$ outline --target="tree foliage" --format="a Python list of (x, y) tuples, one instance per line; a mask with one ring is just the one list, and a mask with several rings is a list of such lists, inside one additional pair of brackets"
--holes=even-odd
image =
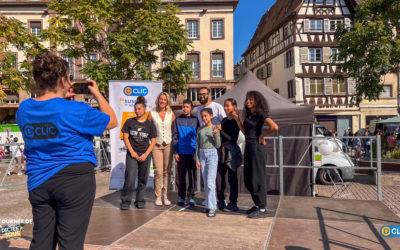
[[(48, 8), (59, 15), (50, 20), (51, 26), (46, 30), (42, 31), (42, 37), (51, 42), (53, 48), (61, 47), (66, 49), (62, 52), (70, 58), (84, 57), (92, 53), (98, 53), (100, 57), (83, 65), (83, 74), (97, 81), (101, 89), (107, 90), (108, 80), (120, 80), (143, 79), (147, 80), (164, 79), (166, 72), (171, 72), (172, 78), (171, 87), (177, 88), (178, 92), (182, 92), (187, 86), (187, 82), (191, 79), (191, 67), (187, 61), (177, 58), (177, 55), (186, 53), (191, 42), (186, 39), (187, 32), (177, 16), (175, 15), (178, 10), (174, 4), (162, 4), (160, 0), (127, 1), (105, 0), (57, 0), (50, 3)], [(154, 65), (160, 61), (155, 52), (161, 50), (164, 61), (168, 60), (170, 65), (157, 69), (148, 70), (148, 65)]]
[[(1, 85), (14, 92), (20, 91), (21, 89), (25, 90), (30, 89), (32, 81), (31, 65), (27, 58), (33, 58), (33, 57), (44, 50), (37, 37), (29, 32), (25, 25), (20, 21), (12, 18), (8, 18), (1, 14), (0, 15), (0, 81)], [(16, 61), (16, 54), (10, 51), (17, 50), (24, 54), (26, 59), (19, 64)], [(5, 92), (0, 88), (0, 99), (5, 98)]]
[(354, 24), (353, 27), (340, 27), (336, 32), (335, 36), (340, 45), (340, 50), (335, 59), (345, 62), (342, 65), (342, 71), (357, 80), (357, 103), (361, 102), (364, 97), (371, 101), (378, 99), (380, 94), (383, 90), (382, 80), (386, 74), (399, 72), (400, 56), (400, 42), (399, 37), (400, 33), (400, 0), (366, 0), (356, 7)]

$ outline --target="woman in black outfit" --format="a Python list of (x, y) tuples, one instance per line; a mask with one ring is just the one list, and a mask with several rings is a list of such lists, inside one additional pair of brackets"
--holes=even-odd
[[(227, 209), (231, 211), (238, 211), (237, 203), (238, 193), (238, 186), (237, 169), (242, 165), (242, 156), (240, 148), (237, 144), (237, 140), (239, 135), (240, 127), (243, 129), (237, 113), (237, 103), (235, 99), (230, 98), (224, 101), (224, 109), (227, 115), (221, 122), (221, 154), (219, 158), (217, 185), (218, 206), (220, 210)], [(228, 171), (228, 180), (230, 188), (229, 204), (225, 207), (225, 193), (224, 193), (226, 185), (225, 176)]]
[[(266, 144), (264, 137), (278, 130), (278, 125), (268, 116), (268, 106), (265, 98), (257, 91), (249, 91), (246, 95), (245, 105), (244, 108), (246, 115), (245, 120), (243, 124), (245, 137), (244, 171), (244, 179), (246, 187), (251, 194), (255, 206), (248, 210), (247, 213), (249, 218), (262, 218), (267, 217), (266, 206), (266, 190), (265, 161), (266, 152), (265, 148)], [(262, 134), (262, 129), (265, 123), (270, 128)]]

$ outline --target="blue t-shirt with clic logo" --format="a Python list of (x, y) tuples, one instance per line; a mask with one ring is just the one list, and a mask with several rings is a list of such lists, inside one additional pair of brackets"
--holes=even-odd
[(37, 101), (31, 98), (23, 101), (20, 105), (16, 115), (16, 119), (22, 133), (25, 142), (24, 153), (27, 158), (26, 174), (28, 177), (28, 192), (39, 186), (63, 168), (73, 163), (90, 162), (97, 166), (93, 145), (93, 136), (101, 136), (109, 122), (110, 116), (97, 110), (84, 103), (75, 101), (70, 101), (60, 98), (55, 98), (43, 101)]

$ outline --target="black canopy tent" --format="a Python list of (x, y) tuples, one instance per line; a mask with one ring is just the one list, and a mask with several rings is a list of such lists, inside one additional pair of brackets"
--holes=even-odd
[[(276, 93), (261, 82), (253, 73), (249, 71), (244, 76), (231, 90), (214, 101), (221, 104), (228, 98), (233, 98), (237, 101), (239, 110), (242, 110), (247, 92), (254, 90), (258, 91), (266, 98), (269, 108), (269, 116), (279, 125), (279, 131), (270, 136), (311, 136), (314, 119), (314, 107), (298, 106)], [(311, 183), (312, 173), (311, 169), (291, 168), (284, 168), (284, 194), (289, 195), (308, 196), (312, 195)], [(304, 139), (285, 139), (283, 142), (283, 165), (298, 165), (301, 158), (309, 146), (310, 140)], [(279, 168), (267, 168), (266, 174), (267, 184), (267, 190), (269, 194), (279, 194)], [(267, 165), (274, 165), (274, 140), (267, 140)], [(300, 165), (310, 166), (312, 159), (311, 150), (308, 150)], [(246, 190), (243, 184), (243, 169), (241, 169), (239, 174), (240, 178), (240, 191), (245, 192)], [(275, 141), (276, 154), (275, 163), (279, 165), (278, 140)], [(243, 122), (243, 111), (241, 115)]]

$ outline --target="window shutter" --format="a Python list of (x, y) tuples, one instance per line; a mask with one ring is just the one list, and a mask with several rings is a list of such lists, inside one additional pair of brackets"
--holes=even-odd
[(304, 33), (309, 32), (310, 22), (310, 20), (309, 19), (305, 19), (304, 22), (303, 31)]
[(355, 94), (356, 92), (356, 80), (353, 78), (347, 78), (348, 92), (350, 94)]
[(344, 24), (345, 28), (350, 28), (350, 18), (345, 18), (345, 26)]
[(301, 50), (301, 63), (307, 63), (308, 61), (308, 55), (309, 57), (308, 52), (308, 48), (306, 47), (302, 47)]
[(33, 28), (41, 28), (41, 26), (42, 26), (40, 21), (31, 21), (30, 23), (30, 27)]
[(324, 78), (324, 89), (325, 95), (331, 95), (333, 92), (332, 83), (332, 79), (330, 78)]
[(304, 86), (305, 91), (305, 95), (310, 95), (310, 78), (304, 78), (304, 84), (305, 88)]
[(324, 32), (326, 32), (330, 31), (330, 24), (329, 19), (324, 19)]
[(323, 63), (330, 63), (331, 61), (330, 62), (331, 51), (330, 47), (323, 47)]

